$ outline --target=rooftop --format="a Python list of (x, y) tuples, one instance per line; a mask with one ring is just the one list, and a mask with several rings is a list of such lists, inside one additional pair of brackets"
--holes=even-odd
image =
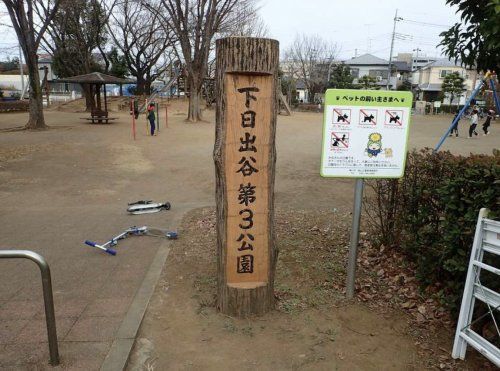
[(367, 53), (362, 55), (358, 57), (353, 58), (349, 60), (344, 61), (345, 64), (350, 65), (388, 65), (388, 61), (384, 59), (375, 56)]
[(456, 62), (447, 58), (440, 58), (422, 67), (422, 69), (425, 69), (433, 67), (462, 67), (462, 63), (460, 59)]
[(424, 84), (420, 84), (419, 87), (422, 91), (441, 91), (441, 84), (426, 83)]
[(98, 72), (92, 72), (92, 73), (70, 77), (62, 78), (58, 79), (57, 82), (81, 83), (96, 84), (129, 84), (135, 82), (132, 80), (120, 78)]

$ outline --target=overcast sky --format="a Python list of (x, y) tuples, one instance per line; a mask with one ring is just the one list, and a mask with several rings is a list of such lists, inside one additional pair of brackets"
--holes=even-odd
[[(339, 59), (351, 59), (357, 50), (358, 56), (368, 52), (388, 60), (394, 16), (397, 8), (403, 20), (397, 23), (396, 31), (399, 35), (395, 42), (394, 53), (409, 52), (417, 48), (421, 49), (420, 55), (441, 56), (441, 51), (436, 46), (440, 40), (438, 34), (459, 20), (454, 9), (446, 5), (444, 0), (281, 0), (260, 0), (260, 13), (269, 31), (269, 36), (280, 41), (280, 47), (283, 51), (293, 40), (297, 33), (316, 34), (340, 47)], [(14, 56), (18, 55), (17, 40), (13, 29), (0, 25), (0, 58), (10, 55)], [(10, 23), (4, 9), (0, 9), (0, 23)]]
[(297, 33), (314, 34), (319, 35), (325, 39), (338, 45), (340, 49), (339, 59), (348, 59), (354, 57), (356, 51), (360, 55), (368, 52), (385, 59), (389, 58), (392, 29), (396, 8), (403, 21), (397, 22), (396, 31), (399, 35), (395, 42), (394, 55), (400, 52), (411, 52), (418, 48), (422, 50), (418, 55), (441, 56), (441, 51), (435, 46), (440, 42), (439, 33), (460, 20), (455, 13), (455, 9), (446, 5), (444, 0), (292, 0), (261, 0), (261, 6), (260, 13), (269, 30), (269, 36), (280, 41), (280, 50), (285, 50), (292, 41)]

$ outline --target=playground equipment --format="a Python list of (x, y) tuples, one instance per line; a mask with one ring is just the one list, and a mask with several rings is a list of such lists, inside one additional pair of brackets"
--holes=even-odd
[[(187, 76), (184, 65), (178, 64), (174, 64), (173, 73), (170, 79), (158, 90), (154, 91), (151, 95), (147, 97), (142, 105), (137, 110), (138, 114), (146, 112), (148, 102), (155, 102), (160, 94), (169, 92), (172, 87), (176, 85), (177, 93), (177, 97), (182, 92), (184, 95), (189, 96), (189, 86), (186, 84)], [(207, 103), (207, 106), (211, 106), (215, 101), (214, 87), (215, 87), (214, 79), (210, 77), (203, 78), (202, 93), (203, 97)]]
[[(499, 325), (495, 317), (495, 311), (500, 311), (500, 293), (484, 286), (481, 282), (481, 271), (487, 271), (487, 274), (500, 276), (500, 269), (485, 263), (483, 260), (485, 254), (496, 257), (500, 256), (500, 222), (488, 219), (488, 210), (484, 208), (480, 210), (469, 263), (460, 312), (455, 337), (452, 355), (453, 358), (457, 358), (464, 359), (469, 344), (491, 361), (498, 367), (500, 367), (500, 349), (481, 336), (478, 332), (474, 331), (473, 325), (485, 317), (489, 314), (493, 322), (498, 336), (500, 337), (500, 332)], [(488, 309), (486, 313), (473, 321), (474, 308), (476, 300), (485, 303)]]
[(169, 202), (161, 203), (156, 203), (150, 200), (144, 201), (146, 200), (143, 200), (128, 204), (129, 206), (127, 209), (128, 212), (135, 215), (140, 214), (153, 213), (158, 212), (162, 210), (169, 210), (171, 206)]
[(176, 232), (164, 230), (156, 228), (152, 228), (147, 226), (137, 227), (138, 226), (133, 226), (101, 245), (93, 241), (87, 240), (84, 243), (89, 246), (96, 247), (102, 250), (111, 255), (116, 255), (116, 250), (110, 248), (117, 245), (119, 240), (125, 239), (130, 236), (139, 236), (146, 235), (154, 237), (164, 237), (168, 239), (177, 239), (178, 236)]
[(496, 78), (496, 74), (489, 71), (487, 71), (480, 83), (474, 90), (471, 95), (466, 102), (464, 106), (455, 117), (450, 126), (441, 138), (434, 150), (435, 152), (438, 151), (450, 133), (455, 124), (458, 122), (465, 112), (470, 106), (472, 102), (477, 95), (484, 87), (488, 87), (488, 82), (489, 82), (493, 92), (494, 100), (496, 105), (497, 113), (500, 112), (500, 105), (496, 90), (494, 79)]
[(490, 86), (493, 93), (494, 100), (497, 112), (498, 113), (500, 113), (500, 101), (497, 94), (495, 82), (493, 78), (491, 78), (490, 81)]
[[(286, 115), (290, 116), (292, 113), (292, 112), (288, 103), (285, 98), (285, 97), (281, 91), (279, 91), (279, 94), (280, 108), (283, 107)], [(281, 109), (280, 112), (281, 114)]]
[(139, 108), (139, 113), (144, 113), (148, 102), (154, 102), (157, 97), (158, 97), (160, 93), (166, 92), (177, 82), (179, 77), (180, 77), (180, 69), (179, 71), (175, 71), (174, 75), (171, 78), (162, 88), (152, 93)]

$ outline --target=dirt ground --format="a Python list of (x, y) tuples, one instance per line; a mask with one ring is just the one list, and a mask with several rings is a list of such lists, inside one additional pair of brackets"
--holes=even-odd
[[(187, 237), (174, 246), (141, 329), (128, 369), (143, 369), (149, 367), (160, 370), (214, 370), (218, 369), (267, 370), (280, 370), (389, 369), (393, 370), (416, 369), (424, 361), (408, 333), (408, 324), (404, 315), (391, 313), (378, 313), (363, 305), (345, 301), (342, 293), (331, 286), (338, 280), (345, 280), (345, 247), (338, 245), (339, 241), (345, 242), (345, 235), (319, 241), (311, 230), (318, 222), (328, 220), (321, 228), (346, 228), (343, 213), (319, 212), (292, 212), (278, 211), (277, 216), (277, 239), (280, 252), (276, 281), (277, 309), (264, 317), (239, 320), (218, 314), (214, 308), (215, 294), (215, 241), (214, 214), (212, 209), (198, 209), (188, 214), (183, 225), (183, 231)], [(324, 246), (317, 242), (327, 242)]]
[[(342, 283), (345, 262), (346, 240), (353, 190), (353, 180), (320, 178), (319, 173), (322, 115), (314, 113), (297, 113), (290, 117), (279, 116), (277, 135), (276, 197), (281, 249), (277, 290), (280, 300), (277, 310), (265, 317), (248, 320), (234, 320), (216, 313), (213, 307), (214, 236), (210, 216), (214, 201), (214, 171), (212, 157), (214, 138), (214, 112), (205, 112), (206, 123), (184, 124), (185, 104), (175, 102), (169, 107), (168, 130), (160, 115), (161, 130), (157, 137), (147, 137), (145, 118), (139, 118), (137, 141), (132, 141), (130, 118), (126, 112), (113, 112), (118, 119), (112, 125), (90, 125), (79, 119), (85, 114), (73, 112), (80, 107), (76, 104), (46, 111), (46, 120), (52, 129), (41, 132), (0, 132), (0, 199), (5, 210), (0, 218), (4, 231), (0, 236), (0, 246), (38, 249), (61, 265), (53, 268), (55, 281), (72, 274), (74, 258), (68, 249), (81, 249), (81, 242), (90, 235), (107, 236), (123, 229), (126, 218), (114, 216), (124, 203), (139, 199), (165, 200), (172, 203), (172, 213), (186, 215), (179, 229), (180, 239), (175, 243), (143, 323), (130, 363), (130, 369), (271, 369), (423, 369), (430, 355), (420, 350), (405, 313), (377, 311), (360, 302), (344, 302), (342, 291), (326, 283), (327, 291), (319, 282), (326, 278)], [(322, 263), (318, 277), (308, 277), (314, 269), (305, 269), (324, 246), (304, 246), (288, 235), (290, 224), (299, 231), (317, 219), (323, 223), (328, 219), (332, 230), (341, 226), (344, 236), (327, 249), (338, 252), (338, 261)], [(416, 117), (413, 121), (409, 145), (418, 148), (435, 145), (451, 120), (448, 116)], [(470, 140), (463, 137), (448, 139), (443, 147), (459, 154), (488, 153), (500, 146), (500, 125), (494, 122), (491, 135)], [(17, 126), (26, 122), (26, 114), (0, 114), (0, 130)], [(444, 350), (433, 356), (433, 366), (443, 356), (449, 356), (452, 329), (444, 329), (440, 335)], [(172, 228), (168, 214), (144, 218), (144, 223), (155, 223), (156, 227)], [(1, 276), (13, 274), (21, 280), (20, 265), (11, 265)], [(150, 257), (160, 243), (151, 240), (143, 245)], [(9, 287), (9, 296), (29, 295), (29, 288), (19, 291)], [(86, 265), (79, 263), (76, 274), (88, 274)], [(63, 291), (69, 288), (56, 284)], [(461, 133), (467, 125), (462, 122)]]

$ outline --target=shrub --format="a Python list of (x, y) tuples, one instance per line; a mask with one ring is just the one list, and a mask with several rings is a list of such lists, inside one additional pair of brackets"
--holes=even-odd
[[(410, 261), (414, 263), (416, 276), (424, 289), (433, 286), (444, 301), (453, 311), (459, 308), (479, 210), (484, 207), (491, 209), (490, 218), (498, 218), (500, 214), (499, 202), (500, 198), (500, 156), (497, 152), (493, 156), (473, 155), (469, 157), (455, 156), (448, 152), (433, 153), (427, 150), (409, 152), (404, 177), (396, 180), (377, 180), (368, 182), (368, 187), (373, 190), (373, 194), (365, 198), (365, 208), (374, 242), (396, 249), (401, 249)], [(500, 288), (498, 280), (490, 286)]]

